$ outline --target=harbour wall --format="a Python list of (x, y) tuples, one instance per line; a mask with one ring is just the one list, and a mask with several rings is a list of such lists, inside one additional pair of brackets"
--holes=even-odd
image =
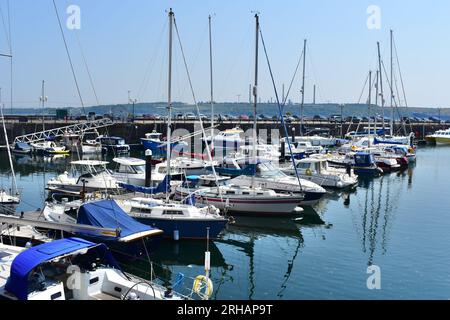
[[(122, 137), (130, 144), (139, 144), (142, 137), (146, 134), (155, 130), (161, 133), (165, 136), (167, 131), (167, 124), (163, 121), (142, 121), (128, 122), (116, 122), (112, 125), (106, 128), (100, 128), (98, 133)], [(309, 130), (328, 130), (330, 134), (337, 137), (341, 137), (341, 132), (344, 134), (349, 131), (357, 130), (358, 124), (352, 123), (343, 123), (341, 128), (341, 123), (331, 123), (325, 122), (305, 122), (305, 127)], [(7, 122), (6, 127), (10, 142), (16, 138), (15, 137), (42, 131), (42, 121), (21, 123), (17, 122)], [(275, 121), (258, 121), (258, 132), (261, 138), (267, 137), (266, 141), (269, 143), (274, 139), (285, 136), (285, 132), (281, 124)], [(426, 135), (440, 129), (448, 128), (450, 125), (443, 125), (435, 123), (415, 123), (405, 125), (408, 133), (412, 130), (415, 134), (417, 139), (422, 139)], [(200, 131), (201, 127), (198, 121), (179, 120), (172, 123), (172, 131), (178, 136)], [(253, 121), (227, 121), (215, 124), (215, 130), (220, 131), (239, 127), (250, 134), (253, 127)], [(45, 123), (45, 129), (47, 130), (79, 123), (75, 121), (52, 120)], [(287, 129), (289, 136), (294, 135), (300, 135), (300, 122), (287, 123)], [(402, 125), (395, 125), (395, 131), (400, 130), (399, 134), (403, 134)], [(4, 135), (0, 135), (0, 144), (5, 146), (5, 140)], [(205, 130), (210, 130), (210, 123), (205, 121), (204, 126)], [(366, 122), (359, 125), (360, 130), (369, 125)], [(194, 139), (200, 139), (202, 135), (196, 135)]]

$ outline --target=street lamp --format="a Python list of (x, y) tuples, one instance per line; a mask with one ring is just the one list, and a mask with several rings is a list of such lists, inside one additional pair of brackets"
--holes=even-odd
[(129, 100), (131, 104), (132, 102), (132, 122), (134, 122), (135, 118), (135, 104), (136, 104), (138, 100), (134, 98), (135, 99), (131, 99)]

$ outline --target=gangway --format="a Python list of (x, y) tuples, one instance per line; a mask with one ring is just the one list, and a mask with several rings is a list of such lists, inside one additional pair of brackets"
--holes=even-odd
[(109, 228), (104, 228), (87, 225), (72, 223), (54, 222), (42, 220), (30, 219), (23, 218), (14, 216), (0, 214), (0, 223), (3, 224), (18, 226), (29, 226), (48, 229), (63, 231), (75, 234), (76, 233), (81, 233), (86, 234), (92, 236), (96, 236), (109, 237), (114, 238), (120, 236), (120, 230), (113, 229)]
[(112, 119), (107, 118), (97, 120), (84, 122), (63, 127), (56, 128), (39, 132), (29, 134), (16, 137), (14, 143), (20, 142), (25, 143), (33, 143), (37, 142), (44, 141), (49, 137), (59, 137), (63, 136), (68, 133), (81, 135), (84, 132), (96, 130), (96, 129), (111, 126), (113, 123)]

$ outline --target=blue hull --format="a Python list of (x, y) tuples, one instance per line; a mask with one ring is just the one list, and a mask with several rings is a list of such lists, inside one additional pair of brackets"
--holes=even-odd
[(378, 168), (364, 168), (352, 167), (354, 168), (354, 172), (358, 175), (365, 176), (372, 176), (376, 177), (380, 176), (383, 172)]
[[(146, 150), (150, 149), (152, 152), (154, 157), (155, 156), (165, 156), (167, 151), (167, 145), (165, 142), (149, 140), (145, 138), (141, 138), (141, 142), (145, 151)], [(178, 142), (175, 142), (171, 144), (171, 148), (172, 150), (176, 148), (179, 144)]]
[(225, 220), (202, 221), (196, 220), (187, 221), (185, 220), (166, 220), (147, 218), (137, 218), (138, 221), (144, 224), (160, 229), (164, 231), (163, 237), (174, 239), (174, 231), (178, 229), (179, 235), (179, 239), (207, 239), (207, 227), (209, 227), (209, 237), (212, 239), (217, 238), (221, 231), (225, 228), (227, 221)]

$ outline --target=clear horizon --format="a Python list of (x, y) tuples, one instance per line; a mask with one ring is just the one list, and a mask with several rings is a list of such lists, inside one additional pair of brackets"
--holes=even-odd
[[(280, 96), (283, 83), (288, 86), (303, 47), (303, 39), (307, 39), (305, 102), (310, 103), (312, 99), (313, 84), (317, 85), (316, 103), (357, 103), (369, 69), (375, 71), (377, 67), (376, 43), (380, 40), (382, 60), (389, 70), (389, 30), (393, 28), (403, 79), (396, 79), (404, 82), (409, 107), (445, 107), (450, 104), (450, 93), (447, 89), (445, 80), (450, 71), (450, 64), (446, 58), (450, 53), (450, 45), (444, 41), (450, 28), (446, 15), (450, 8), (450, 2), (434, 1), (432, 5), (422, 1), (366, 1), (350, 0), (344, 5), (331, 0), (311, 1), (265, 1), (225, 2), (217, 1), (185, 3), (179, 0), (149, 2), (137, 0), (130, 3), (117, 0), (77, 1), (56, 0), (57, 6), (77, 76), (85, 106), (97, 105), (85, 66), (86, 59), (100, 105), (128, 104), (128, 91), (139, 102), (150, 102), (166, 101), (167, 92), (167, 44), (168, 28), (167, 9), (173, 7), (192, 78), (197, 100), (209, 101), (209, 64), (208, 15), (212, 14), (215, 101), (248, 102), (248, 87), (254, 76), (254, 10), (259, 11), (262, 30)], [(46, 81), (47, 107), (81, 107), (54, 10), (52, 1), (0, 0), (0, 53), (9, 54), (8, 2), (10, 7), (12, 51), (14, 58), (13, 73), (14, 107), (38, 108), (42, 80)], [(173, 100), (191, 104), (193, 103), (178, 43), (175, 35), (174, 42)], [(267, 68), (263, 48), (260, 42), (259, 69), (259, 92), (262, 103), (275, 97)], [(0, 84), (3, 102), (9, 107), (10, 94), (9, 59), (0, 56)], [(65, 23), (74, 15), (66, 10), (71, 4), (80, 7), (80, 29), (70, 30)], [(294, 82), (290, 98), (295, 103), (300, 102), (301, 69)], [(367, 24), (373, 16), (372, 5), (380, 9), (379, 25), (370, 30)], [(388, 90), (385, 82), (385, 100), (389, 104)]]

